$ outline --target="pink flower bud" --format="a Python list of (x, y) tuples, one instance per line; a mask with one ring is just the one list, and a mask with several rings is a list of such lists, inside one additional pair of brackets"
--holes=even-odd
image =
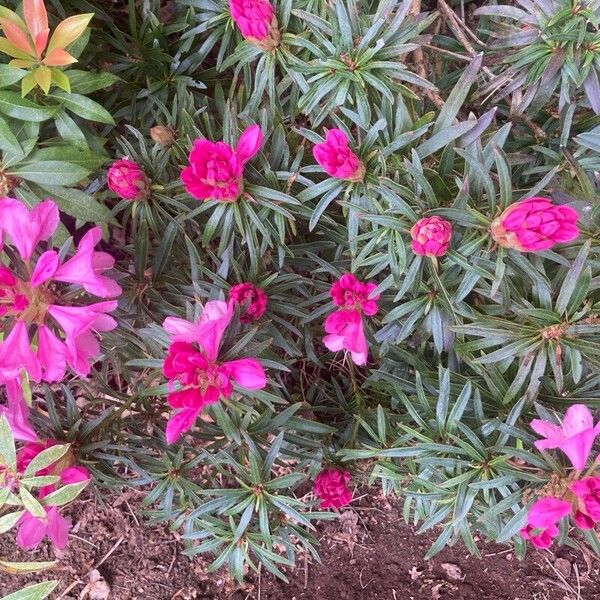
[(280, 39), (280, 33), (276, 16), (273, 8), (268, 0), (229, 0), (231, 16), (245, 39), (251, 43), (267, 51), (271, 51), (279, 45)]
[(321, 471), (317, 476), (314, 482), (313, 489), (313, 493), (321, 500), (319, 508), (339, 508), (350, 503), (352, 499), (352, 492), (348, 489), (347, 485), (350, 480), (350, 472), (336, 468), (329, 468)]
[(107, 175), (107, 182), (109, 189), (123, 199), (128, 200), (144, 200), (148, 198), (150, 194), (150, 183), (147, 177), (138, 164), (128, 159), (124, 158), (113, 163), (109, 169)]
[(240, 318), (241, 323), (249, 323), (259, 319), (265, 312), (267, 307), (268, 299), (264, 290), (248, 282), (232, 286), (229, 292), (229, 299), (245, 308)]
[(327, 131), (325, 142), (316, 144), (313, 149), (313, 154), (315, 159), (328, 175), (337, 178), (357, 182), (363, 179), (366, 169), (354, 152), (350, 149), (348, 139), (344, 132), (338, 129), (331, 129)]
[(578, 215), (574, 209), (565, 205), (554, 205), (549, 199), (541, 197), (533, 197), (510, 205), (492, 224), (490, 230), (493, 239), (502, 247), (511, 248), (523, 252), (536, 252), (548, 249), (558, 243), (563, 243), (571, 241), (577, 238), (580, 232), (577, 225)]
[(449, 246), (452, 234), (452, 226), (450, 222), (438, 216), (433, 216), (421, 219), (414, 224), (410, 231), (412, 240), (411, 245), (413, 252), (418, 255), (436, 257), (444, 255), (447, 251)]
[(189, 166), (183, 169), (181, 177), (187, 192), (198, 200), (206, 200), (210, 199), (225, 202), (235, 201), (241, 194), (243, 190), (243, 183), (244, 165), (259, 152), (263, 138), (260, 128), (256, 125), (252, 125), (243, 132), (235, 149), (222, 141), (214, 142), (204, 139), (197, 139), (189, 156)]
[(571, 491), (579, 498), (581, 512), (593, 522), (600, 522), (600, 477), (586, 477), (586, 478), (573, 482), (570, 487)]

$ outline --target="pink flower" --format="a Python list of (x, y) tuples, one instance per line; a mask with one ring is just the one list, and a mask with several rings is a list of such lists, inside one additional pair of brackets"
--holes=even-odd
[(590, 452), (596, 438), (600, 433), (600, 422), (594, 426), (592, 414), (585, 405), (577, 404), (569, 407), (560, 426), (544, 420), (536, 419), (531, 422), (531, 426), (537, 434), (542, 435), (545, 439), (536, 441), (535, 446), (540, 450), (558, 448), (562, 450), (570, 460), (574, 468), (580, 471), (585, 468)]
[[(114, 260), (107, 253), (94, 251), (94, 247), (100, 240), (101, 228), (93, 228), (84, 235), (74, 256), (63, 263), (55, 250), (46, 250), (32, 263), (36, 244), (51, 237), (58, 225), (58, 209), (53, 201), (47, 200), (30, 210), (18, 200), (4, 198), (0, 200), (0, 221), (2, 230), (22, 260), (17, 259), (14, 253), (7, 253), (0, 268), (0, 314), (4, 336), (0, 344), (0, 383), (16, 379), (24, 369), (34, 381), (60, 381), (63, 377), (68, 366), (83, 376), (90, 372), (90, 363), (100, 352), (95, 332), (108, 331), (116, 327), (116, 321), (104, 313), (114, 311), (118, 303), (112, 301), (72, 307), (73, 297), (80, 304), (85, 301), (83, 290), (101, 297), (115, 296), (121, 293), (121, 288), (103, 273), (113, 266)], [(60, 283), (67, 283), (84, 289), (70, 289)], [(29, 275), (22, 279), (16, 273)], [(0, 252), (6, 252), (6, 247), (2, 246)]]
[(16, 540), (17, 544), (25, 550), (30, 550), (36, 548), (47, 535), (56, 548), (61, 549), (65, 548), (68, 544), (68, 535), (71, 525), (69, 521), (60, 515), (57, 507), (52, 506), (50, 507), (45, 507), (46, 515), (44, 518), (38, 518), (27, 512), (18, 520), (18, 530)]
[(371, 296), (372, 292), (376, 289), (377, 285), (372, 282), (364, 283), (360, 281), (351, 273), (347, 273), (339, 277), (341, 278), (332, 285), (330, 292), (334, 305), (348, 310), (353, 309), (362, 310), (366, 316), (372, 316), (376, 314), (378, 309), (377, 301), (380, 296), (379, 294)]
[(349, 147), (348, 139), (344, 132), (335, 128), (327, 131), (325, 142), (316, 144), (313, 149), (313, 154), (315, 159), (328, 175), (337, 178), (357, 182), (363, 179), (365, 172), (365, 168), (356, 155)]
[(210, 199), (227, 202), (236, 200), (241, 194), (243, 190), (243, 181), (244, 165), (259, 152), (263, 138), (260, 128), (256, 125), (252, 125), (243, 132), (235, 149), (222, 141), (214, 142), (204, 139), (197, 139), (189, 156), (189, 166), (183, 169), (181, 177), (187, 192), (195, 198), (201, 200), (206, 200)]
[(566, 515), (570, 513), (572, 508), (570, 503), (554, 497), (545, 497), (535, 502), (531, 507), (528, 514), (526, 526), (520, 532), (522, 537), (529, 540), (538, 548), (547, 548), (552, 544), (552, 539), (560, 533), (556, 523)]
[(492, 237), (500, 246), (515, 249), (522, 252), (536, 252), (548, 249), (558, 243), (564, 243), (576, 239), (579, 235), (579, 230), (577, 225), (578, 215), (574, 209), (565, 205), (553, 205), (550, 199), (539, 197), (533, 197), (510, 205), (492, 224), (490, 229)]
[(352, 492), (348, 489), (347, 485), (350, 480), (350, 472), (336, 468), (329, 468), (321, 471), (315, 479), (313, 487), (313, 492), (320, 500), (319, 508), (339, 508), (350, 503), (352, 499)]
[(146, 200), (150, 195), (150, 181), (144, 172), (137, 163), (126, 158), (124, 158), (114, 162), (109, 169), (107, 175), (107, 184), (110, 190), (123, 199), (132, 201), (135, 200)]
[(570, 487), (571, 491), (579, 498), (581, 507), (581, 513), (588, 518), (587, 523), (589, 526), (591, 520), (591, 528), (595, 522), (600, 522), (600, 477), (587, 477), (573, 482)]
[(0, 407), (0, 415), (4, 414), (11, 428), (14, 438), (21, 441), (33, 442), (37, 439), (37, 435), (29, 422), (29, 408), (24, 398), (20, 380), (16, 379), (6, 382), (5, 388), (7, 399), (7, 407)]
[(229, 291), (229, 300), (246, 308), (240, 318), (241, 322), (246, 324), (259, 319), (265, 312), (267, 307), (268, 299), (264, 290), (249, 282), (233, 285)]
[(274, 9), (268, 0), (229, 0), (230, 12), (232, 18), (238, 27), (245, 39), (267, 51), (272, 50), (278, 46), (280, 39), (280, 34)]
[(171, 336), (171, 343), (163, 367), (163, 373), (169, 381), (170, 391), (167, 398), (169, 405), (176, 410), (168, 422), (166, 432), (167, 443), (171, 444), (192, 427), (205, 406), (218, 402), (221, 397), (227, 398), (233, 393), (233, 382), (249, 390), (257, 390), (266, 387), (266, 376), (260, 363), (254, 357), (222, 362), (217, 361), (221, 339), (233, 316), (233, 304), (220, 301), (211, 301), (206, 303), (199, 321), (195, 323), (172, 317), (166, 319), (163, 326)]
[(416, 222), (411, 229), (410, 233), (412, 240), (411, 245), (413, 252), (417, 255), (433, 257), (438, 257), (443, 255), (447, 252), (450, 242), (452, 234), (452, 226), (450, 222), (438, 216), (423, 218)]
[(327, 317), (324, 324), (325, 331), (328, 335), (324, 336), (323, 342), (328, 349), (333, 352), (344, 350), (350, 352), (354, 363), (361, 366), (366, 364), (368, 355), (368, 348), (363, 326), (362, 317), (359, 310), (340, 310), (334, 312)]

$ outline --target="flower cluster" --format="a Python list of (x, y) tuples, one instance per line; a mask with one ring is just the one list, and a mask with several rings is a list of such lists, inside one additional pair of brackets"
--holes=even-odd
[(564, 487), (564, 491), (560, 497), (553, 495), (540, 498), (530, 507), (525, 525), (521, 530), (522, 537), (531, 541), (533, 545), (539, 548), (548, 548), (559, 533), (557, 523), (567, 515), (571, 515), (576, 526), (582, 529), (592, 529), (600, 519), (600, 476), (577, 478), (585, 468), (595, 440), (600, 433), (600, 422), (594, 425), (592, 414), (586, 406), (577, 404), (569, 407), (560, 426), (538, 418), (530, 423), (534, 431), (546, 438), (535, 442), (535, 446), (541, 450), (559, 448), (568, 457), (575, 471), (574, 475), (577, 479), (570, 478)]
[(368, 348), (363, 326), (362, 314), (372, 316), (377, 314), (379, 294), (373, 294), (377, 284), (360, 282), (353, 274), (346, 273), (331, 286), (330, 294), (334, 305), (341, 308), (327, 316), (324, 325), (326, 335), (322, 341), (328, 349), (335, 352), (343, 350), (350, 352), (353, 362), (358, 365), (363, 365), (367, 363)]

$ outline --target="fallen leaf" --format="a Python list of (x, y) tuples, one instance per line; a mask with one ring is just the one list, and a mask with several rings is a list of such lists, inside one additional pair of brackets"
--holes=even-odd
[(442, 563), (441, 567), (450, 580), (462, 581), (464, 578), (461, 568), (457, 565), (453, 563)]
[(431, 590), (431, 596), (432, 600), (440, 600), (441, 598), (441, 594), (440, 590), (444, 585), (443, 583), (439, 583), (434, 586)]
[(409, 570), (409, 574), (410, 576), (412, 581), (416, 580), (420, 577), (423, 572), (423, 571), (418, 570), (416, 566), (414, 566)]
[(559, 573), (566, 579), (570, 577), (571, 573), (572, 566), (570, 562), (563, 558), (557, 558), (554, 562), (554, 566)]
[(106, 600), (109, 598), (111, 590), (109, 585), (99, 572), (100, 571), (93, 569), (89, 575), (89, 583), (84, 587), (79, 596), (80, 600), (88, 598), (90, 600)]

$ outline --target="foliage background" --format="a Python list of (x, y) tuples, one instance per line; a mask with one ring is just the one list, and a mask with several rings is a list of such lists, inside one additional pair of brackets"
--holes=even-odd
[[(522, 556), (526, 547), (519, 535), (529, 499), (564, 467), (554, 456), (533, 454), (529, 420), (578, 402), (599, 407), (599, 185), (600, 157), (598, 4), (560, 0), (510, 5), (382, 0), (275, 2), (282, 40), (275, 52), (265, 52), (243, 40), (229, 18), (226, 3), (215, 0), (101, 2), (50, 0), (48, 10), (56, 20), (75, 13), (94, 12), (90, 33), (74, 50), (80, 61), (70, 70), (71, 94), (55, 90), (20, 98), (19, 71), (0, 64), (0, 183), (30, 204), (50, 195), (63, 212), (62, 240), (77, 239), (93, 224), (102, 224), (123, 288), (118, 329), (103, 336), (104, 355), (90, 379), (34, 388), (35, 424), (52, 437), (74, 443), (80, 459), (92, 470), (96, 487), (144, 486), (149, 515), (185, 532), (189, 555), (212, 553), (215, 569), (226, 563), (237, 578), (259, 563), (274, 574), (294, 561), (300, 546), (316, 553), (312, 522), (333, 516), (316, 510), (309, 484), (324, 463), (349, 467), (357, 485), (372, 484), (404, 499), (405, 519), (441, 531), (429, 555), (459, 540), (477, 554), (474, 535), (512, 544)], [(168, 340), (160, 325), (166, 316), (194, 316), (203, 301), (225, 297), (231, 285), (249, 280), (263, 286), (269, 297), (268, 313), (258, 324), (233, 327), (224, 345), (230, 356), (259, 356), (270, 377), (267, 389), (215, 404), (184, 442), (167, 448), (163, 437), (166, 387), (160, 371)], [(260, 123), (266, 139), (261, 152), (246, 168), (246, 198), (233, 204), (199, 203), (185, 193), (178, 177), (195, 137), (234, 142), (249, 123)], [(578, 209), (582, 234), (577, 241), (535, 255), (495, 247), (488, 225), (510, 202), (541, 194)], [(378, 283), (381, 310), (369, 323), (370, 361), (365, 369), (326, 351), (321, 342), (331, 282), (346, 270)], [(368, 171), (363, 183), (351, 184), (327, 178), (313, 160), (311, 147), (333, 125), (347, 132)], [(105, 187), (105, 165), (122, 155), (140, 163), (153, 183), (151, 200), (133, 203), (117, 200)], [(455, 226), (451, 251), (437, 263), (412, 255), (408, 232), (416, 219), (440, 214)], [(174, 144), (166, 148), (151, 140), (150, 127), (165, 125), (176, 131)], [(560, 541), (579, 545), (565, 528)], [(595, 534), (584, 541), (600, 551)]]

